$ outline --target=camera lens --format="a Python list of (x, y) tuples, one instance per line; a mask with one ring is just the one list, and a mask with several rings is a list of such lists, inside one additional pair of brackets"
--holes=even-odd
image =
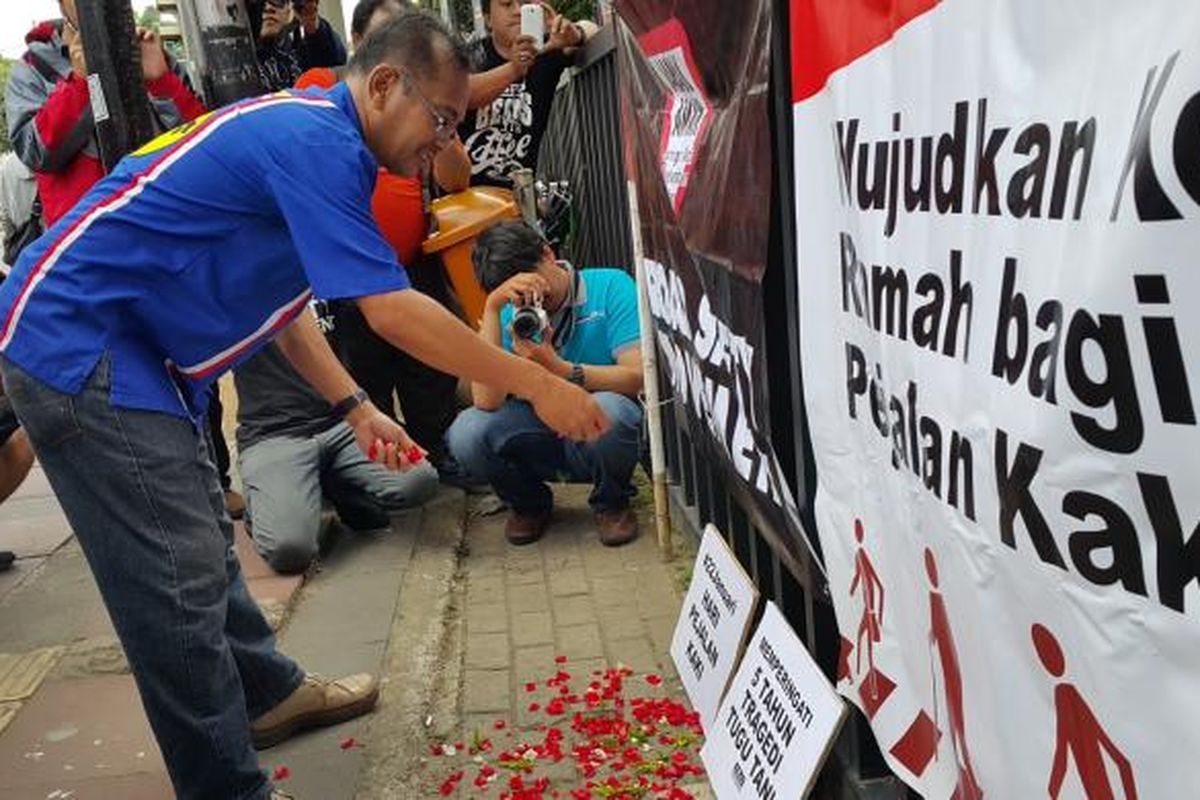
[(533, 339), (543, 331), (543, 315), (538, 313), (536, 308), (518, 308), (514, 314), (512, 324), (513, 336), (522, 339)]

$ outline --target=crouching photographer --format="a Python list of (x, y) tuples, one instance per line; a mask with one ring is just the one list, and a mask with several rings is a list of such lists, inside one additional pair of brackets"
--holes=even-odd
[(461, 413), (446, 436), (451, 454), (470, 475), (488, 482), (510, 509), (505, 535), (512, 544), (527, 544), (540, 539), (552, 517), (553, 495), (545, 481), (560, 479), (594, 484), (590, 499), (601, 543), (615, 547), (637, 537), (637, 520), (628, 503), (634, 494), (631, 480), (640, 452), (643, 411), (637, 399), (643, 381), (636, 285), (623, 270), (602, 268), (577, 269), (557, 258), (540, 234), (522, 222), (503, 222), (481, 234), (473, 256), (476, 275), (488, 295), (479, 333), (487, 341), (529, 359), (590, 391), (611, 422), (611, 429), (597, 441), (579, 444), (560, 438), (537, 418), (529, 403), (506, 396), (500, 389), (477, 383), (472, 386), (473, 407)]

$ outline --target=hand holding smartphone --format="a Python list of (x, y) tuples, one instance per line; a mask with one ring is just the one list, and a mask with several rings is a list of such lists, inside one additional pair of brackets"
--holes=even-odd
[(520, 10), (521, 18), (521, 35), (532, 37), (538, 50), (544, 47), (546, 34), (545, 29), (545, 13), (541, 3), (527, 3), (522, 5)]

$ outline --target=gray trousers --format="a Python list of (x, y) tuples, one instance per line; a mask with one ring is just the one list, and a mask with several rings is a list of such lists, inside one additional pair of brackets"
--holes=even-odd
[(344, 422), (324, 432), (308, 437), (276, 436), (254, 443), (239, 454), (239, 468), (243, 483), (251, 534), (259, 553), (278, 573), (304, 571), (317, 554), (323, 502), (328, 500), (346, 526), (355, 530), (369, 530), (388, 526), (390, 513), (421, 505), (433, 495), (438, 485), (438, 476), (431, 464), (423, 463), (404, 473), (394, 473), (368, 460), (357, 446), (352, 429)]

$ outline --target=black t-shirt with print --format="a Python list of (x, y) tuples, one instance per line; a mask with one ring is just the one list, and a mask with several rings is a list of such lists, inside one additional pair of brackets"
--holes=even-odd
[[(472, 163), (471, 185), (490, 185), (511, 188), (509, 173), (521, 167), (536, 169), (538, 150), (548, 122), (557, 85), (563, 72), (571, 63), (571, 59), (559, 51), (540, 55), (524, 79), (511, 84), (490, 104), (468, 113), (458, 131)], [(473, 41), (470, 47), (473, 73), (485, 72), (506, 63), (489, 36)]]

